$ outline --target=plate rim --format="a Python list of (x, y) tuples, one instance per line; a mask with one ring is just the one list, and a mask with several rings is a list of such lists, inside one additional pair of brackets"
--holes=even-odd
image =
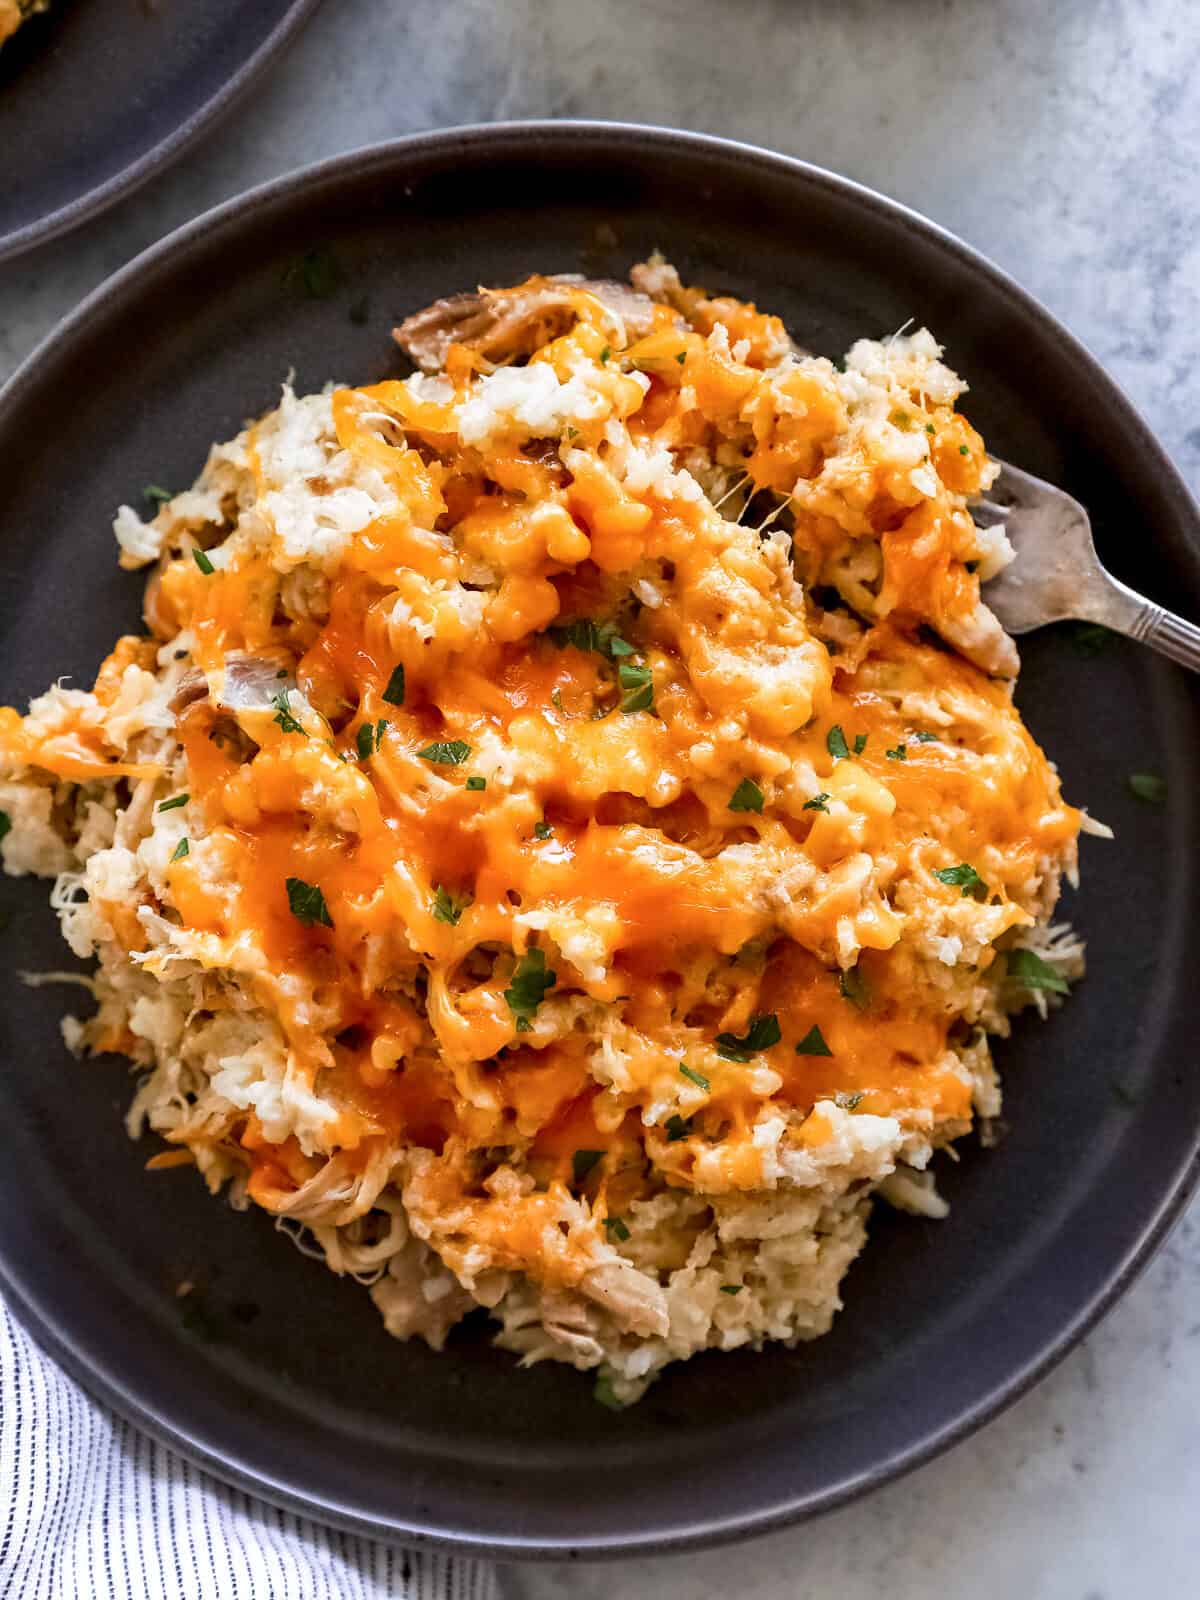
[(171, 132), (103, 182), (32, 221), (0, 235), (0, 262), (16, 257), (78, 227), (125, 198), (180, 157), (237, 106), (260, 76), (276, 61), (320, 5), (322, 0), (290, 0), (287, 10), (256, 49), (218, 89)]
[[(1197, 1127), (1169, 1185), (1100, 1288), (1067, 1319), (1056, 1335), (960, 1415), (852, 1479), (817, 1494), (778, 1498), (765, 1510), (686, 1530), (642, 1536), (633, 1527), (618, 1538), (525, 1537), (517, 1533), (509, 1542), (362, 1516), (330, 1496), (298, 1495), (267, 1473), (218, 1455), (141, 1401), (9, 1277), (0, 1236), (0, 1284), (24, 1325), (87, 1390), (161, 1443), (188, 1456), (217, 1478), (301, 1516), (374, 1539), (503, 1560), (619, 1559), (698, 1550), (775, 1531), (838, 1508), (936, 1458), (1014, 1404), (1054, 1368), (1125, 1294), (1161, 1246), (1200, 1183), (1200, 1133)], [(653, 153), (672, 148), (749, 163), (831, 191), (906, 228), (955, 258), (974, 275), (983, 277), (1056, 341), (1084, 379), (1100, 384), (1119, 400), (1192, 552), (1200, 557), (1200, 510), (1176, 467), (1137, 408), (1085, 345), (1052, 312), (984, 254), (911, 207), (822, 167), (748, 142), (650, 124), (584, 119), (538, 119), (460, 125), (368, 144), (296, 169), (233, 196), (162, 237), (101, 283), (35, 347), (0, 390), (0, 427), (21, 403), (26, 388), (38, 379), (42, 364), (63, 355), (98, 310), (135, 292), (140, 282), (203, 234), (210, 234), (256, 208), (379, 166), (393, 167), (406, 158), (461, 150), (468, 156), (492, 143), (525, 153), (548, 140), (594, 149), (600, 144)]]

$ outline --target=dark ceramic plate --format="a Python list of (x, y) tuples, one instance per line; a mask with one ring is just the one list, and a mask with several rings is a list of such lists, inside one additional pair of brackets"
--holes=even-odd
[(0, 151), (4, 152), (4, 179), (0, 187), (0, 259), (68, 229), (118, 199), (175, 157), (245, 91), (314, 9), (319, 0), (52, 0), (51, 10), (28, 20), (0, 50)]
[[(36, 1332), (95, 1393), (227, 1479), (345, 1526), (514, 1556), (674, 1549), (772, 1527), (860, 1494), (959, 1439), (1046, 1372), (1131, 1280), (1180, 1209), (1195, 1177), (1200, 1096), (1187, 977), (1200, 960), (1195, 916), (1197, 699), (1193, 682), (1130, 644), (1088, 655), (1062, 630), (1026, 640), (1020, 703), (1077, 797), (1117, 827), (1117, 843), (1085, 842), (1084, 888), (1064, 905), (1090, 940), (1090, 977), (1046, 1026), (1022, 1022), (998, 1052), (1007, 1085), (1007, 1137), (942, 1171), (954, 1209), (943, 1224), (879, 1212), (832, 1335), (806, 1348), (703, 1357), (669, 1371), (640, 1406), (618, 1416), (593, 1404), (587, 1378), (551, 1365), (523, 1371), (469, 1327), (442, 1354), (389, 1340), (365, 1292), (300, 1257), (259, 1216), (235, 1216), (188, 1174), (146, 1174), (119, 1121), (130, 1088), (118, 1062), (73, 1063), (60, 1046), (53, 994), (21, 988), (14, 969), (63, 965), (43, 883), (0, 884), (9, 919), (0, 956), (0, 1050), (5, 1158), (0, 1165), (0, 1261), (5, 1287)], [(333, 377), (371, 382), (401, 369), (388, 335), (393, 320), (448, 291), (554, 269), (617, 274), (658, 245), (692, 278), (779, 309), (801, 342), (835, 356), (855, 337), (928, 321), (973, 385), (967, 408), (995, 451), (1063, 485), (1094, 511), (1101, 552), (1123, 578), (1183, 611), (1200, 612), (1198, 516), (1168, 461), (1113, 384), (1045, 312), (972, 252), (918, 217), (836, 177), (748, 147), (637, 127), (554, 124), (451, 131), (357, 153), (258, 191), (197, 221), (123, 270), (55, 334), (0, 396), (0, 686), (19, 701), (63, 673), (89, 678), (119, 629), (137, 626), (141, 581), (117, 571), (108, 517), (148, 481), (182, 486), (246, 415), (271, 404), (289, 367), (305, 387)], [(1129, 768), (1167, 776), (1167, 806), (1142, 806), (1127, 789)], [(183, 1302), (172, 1291), (182, 1277), (199, 1287)]]

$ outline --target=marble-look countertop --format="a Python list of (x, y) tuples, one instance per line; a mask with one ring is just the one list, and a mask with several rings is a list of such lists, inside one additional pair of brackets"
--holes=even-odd
[[(546, 116), (615, 118), (682, 125), (771, 145), (859, 179), (923, 211), (989, 254), (1045, 301), (1098, 355), (1154, 426), (1194, 488), (1200, 481), (1200, 11), (1191, 0), (745, 0), (328, 0), (300, 41), (252, 101), (174, 168), (83, 230), (0, 267), (0, 378), (91, 287), (171, 228), (244, 187), (304, 163), (372, 140), (456, 122)], [(896, 1485), (815, 1524), (723, 1551), (634, 1563), (506, 1570), (505, 1589), (520, 1600), (642, 1600), (928, 1600), (1188, 1600), (1200, 1592), (1200, 1209), (1194, 1208), (1139, 1283), (1085, 1344), (1033, 1393), (976, 1437)]]

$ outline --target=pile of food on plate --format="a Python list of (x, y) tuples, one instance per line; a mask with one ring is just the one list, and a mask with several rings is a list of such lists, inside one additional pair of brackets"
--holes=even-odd
[(53, 901), (74, 954), (97, 959), (94, 1016), (64, 1025), (74, 1049), (130, 1056), (140, 1075), (127, 1126), (167, 1142), (150, 1167), (196, 1166), (211, 1189), (262, 1207), (369, 1289), (390, 1333), (439, 1345), (467, 1311), (488, 1307), (507, 1350), (596, 1370), (598, 1398), (628, 1404), (663, 1366), (701, 1351), (811, 1338), (828, 1330), (875, 1195), (929, 1217), (943, 1214), (930, 1157), (1000, 1109), (988, 1041), (1021, 1006), (1053, 1004), (1083, 968), (1079, 940), (1050, 919), (1084, 824), (1012, 703), (1017, 653), (979, 593), (1012, 554), (1000, 528), (977, 529), (967, 507), (996, 473), (929, 332), (858, 341), (841, 365), (799, 352), (778, 318), (690, 287), (658, 258), (633, 269), (631, 285), (551, 276), (437, 302), (396, 334), (419, 370), (407, 379), (295, 396), (213, 451), (194, 487), (115, 519), (123, 567), (148, 569), (144, 633), (120, 638), (88, 691), (60, 682), (29, 707), (0, 712), (0, 788), (6, 869), (54, 876)]

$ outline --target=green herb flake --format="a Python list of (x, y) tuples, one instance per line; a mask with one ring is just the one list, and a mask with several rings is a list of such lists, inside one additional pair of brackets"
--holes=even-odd
[(486, 790), (486, 779), (479, 775), (472, 775), (467, 777), (465, 784), (466, 790), (478, 792)]
[(192, 550), (193, 558), (201, 573), (207, 576), (213, 574), (216, 569), (206, 553), (198, 546), (194, 546)]
[(293, 733), (306, 734), (304, 727), (291, 712), (289, 706), (289, 691), (282, 690), (272, 698), (272, 705), (277, 713), (273, 719), (280, 727), (284, 733)]
[(959, 445), (959, 454), (964, 457), (969, 456), (970, 452), (967, 445)]
[(865, 748), (868, 741), (868, 735), (863, 732), (855, 736), (853, 747), (853, 751), (856, 756), (861, 755)]
[(1095, 623), (1070, 624), (1070, 635), (1073, 648), (1083, 657), (1092, 657), (1107, 649), (1113, 642), (1115, 635), (1110, 629)]
[(829, 808), (826, 803), (830, 797), (829, 792), (821, 792), (804, 803), (802, 810), (809, 810), (827, 813)]
[(324, 896), (320, 888), (296, 877), (287, 877), (285, 886), (291, 913), (305, 926), (321, 925), (332, 929), (333, 925)]
[(743, 1291), (744, 1285), (736, 1284), (724, 1284), (720, 1286), (720, 1292), (730, 1296), (735, 1296)]
[(665, 1123), (666, 1134), (668, 1143), (677, 1142), (688, 1136), (692, 1130), (692, 1124), (690, 1119), (685, 1119), (675, 1113)]
[(619, 1412), (625, 1410), (625, 1404), (617, 1396), (614, 1390), (611, 1376), (602, 1372), (596, 1379), (593, 1390), (593, 1397), (596, 1402), (607, 1409)]
[(174, 863), (187, 857), (190, 852), (190, 843), (186, 836), (180, 839), (172, 854), (169, 859), (170, 863)]
[(1069, 982), (1055, 969), (1034, 952), (1023, 948), (1015, 948), (1006, 953), (1006, 975), (1009, 980), (1028, 990), (1042, 990), (1062, 994), (1069, 993)]
[(635, 653), (635, 648), (617, 634), (614, 623), (597, 623), (594, 619), (582, 618), (547, 629), (547, 635), (558, 649), (573, 647), (584, 653), (597, 653), (609, 658), (627, 657)]
[(599, 357), (600, 364), (607, 364), (612, 354), (610, 347), (606, 346), (602, 350)]
[(628, 1241), (631, 1236), (629, 1228), (621, 1216), (606, 1216), (603, 1220), (603, 1224), (610, 1240), (621, 1242)]
[(1167, 781), (1157, 774), (1143, 773), (1129, 774), (1128, 782), (1130, 790), (1139, 800), (1152, 805), (1163, 805), (1167, 795)]
[(936, 431), (935, 426), (931, 423), (925, 424), (925, 432), (929, 435), (934, 435)]
[(836, 1093), (834, 1097), (835, 1104), (840, 1108), (847, 1111), (853, 1111), (860, 1105), (864, 1097), (863, 1091), (849, 1093), (843, 1092)]
[(842, 997), (861, 1010), (865, 1010), (871, 1003), (871, 990), (865, 976), (857, 965), (839, 973), (839, 989)]
[(980, 891), (986, 891), (986, 886), (975, 868), (968, 863), (963, 862), (955, 866), (933, 870), (933, 875), (936, 879), (947, 886), (960, 888), (962, 897), (967, 898)]
[(605, 1151), (597, 1149), (578, 1149), (573, 1153), (572, 1162), (573, 1180), (575, 1184), (582, 1184), (590, 1174), (603, 1159)]
[(432, 914), (435, 920), (451, 926), (457, 926), (465, 909), (473, 902), (470, 894), (456, 895), (440, 884), (435, 886), (432, 904)]
[(818, 1025), (814, 1024), (795, 1047), (795, 1053), (801, 1055), (831, 1057), (833, 1053), (829, 1047)]
[(356, 746), (359, 759), (365, 761), (371, 757), (376, 747), (375, 732), (373, 724), (365, 723), (359, 727), (356, 737)]
[(623, 661), (618, 668), (619, 685), (625, 692), (620, 704), (620, 710), (625, 714), (652, 709), (654, 693), (651, 668)]
[(707, 1093), (711, 1091), (711, 1084), (709, 1079), (694, 1069), (684, 1064), (680, 1064), (679, 1070), (682, 1076)]
[(728, 803), (728, 810), (735, 812), (749, 812), (762, 813), (764, 805), (764, 796), (760, 787), (751, 778), (747, 777), (741, 780), (733, 792)]
[(342, 276), (337, 260), (328, 249), (312, 249), (288, 267), (282, 276), (282, 286), (288, 290), (299, 289), (306, 298), (322, 300), (330, 298), (336, 291), (340, 284)]
[(840, 725), (834, 724), (830, 729), (827, 735), (826, 742), (828, 752), (836, 760), (848, 758), (849, 752), (843, 729)]
[(190, 797), (188, 793), (184, 793), (161, 802), (155, 807), (158, 813), (166, 812), (183, 807), (188, 803)]
[(717, 1053), (725, 1059), (740, 1062), (749, 1062), (754, 1054), (761, 1052), (780, 1042), (782, 1036), (777, 1016), (773, 1013), (758, 1014), (752, 1018), (745, 1035), (739, 1037), (727, 1032), (719, 1033), (716, 1040)]
[(172, 491), (155, 484), (147, 484), (142, 491), (143, 497), (157, 507), (168, 502), (174, 497)]
[(885, 753), (888, 760), (903, 761), (907, 760), (907, 747), (903, 742), (894, 747), (887, 749)]
[(460, 765), (470, 756), (470, 745), (463, 741), (436, 741), (417, 752), (420, 758), (437, 765)]
[(919, 730), (914, 735), (915, 740), (919, 743), (939, 742), (939, 735), (925, 730)]
[(522, 956), (513, 974), (510, 986), (503, 991), (510, 1011), (516, 1021), (516, 1031), (521, 1032), (532, 1031), (532, 1021), (544, 996), (557, 982), (557, 972), (547, 969), (545, 955), (539, 947), (532, 947)]
[(544, 820), (540, 820), (534, 827), (533, 832), (535, 838), (539, 840), (544, 840), (552, 837), (552, 829), (550, 824)]
[(675, 357), (676, 361), (681, 367), (685, 365), (687, 358), (687, 351), (681, 351)]
[(406, 692), (405, 669), (402, 663), (394, 668), (382, 695), (384, 702), (399, 707), (404, 705)]

